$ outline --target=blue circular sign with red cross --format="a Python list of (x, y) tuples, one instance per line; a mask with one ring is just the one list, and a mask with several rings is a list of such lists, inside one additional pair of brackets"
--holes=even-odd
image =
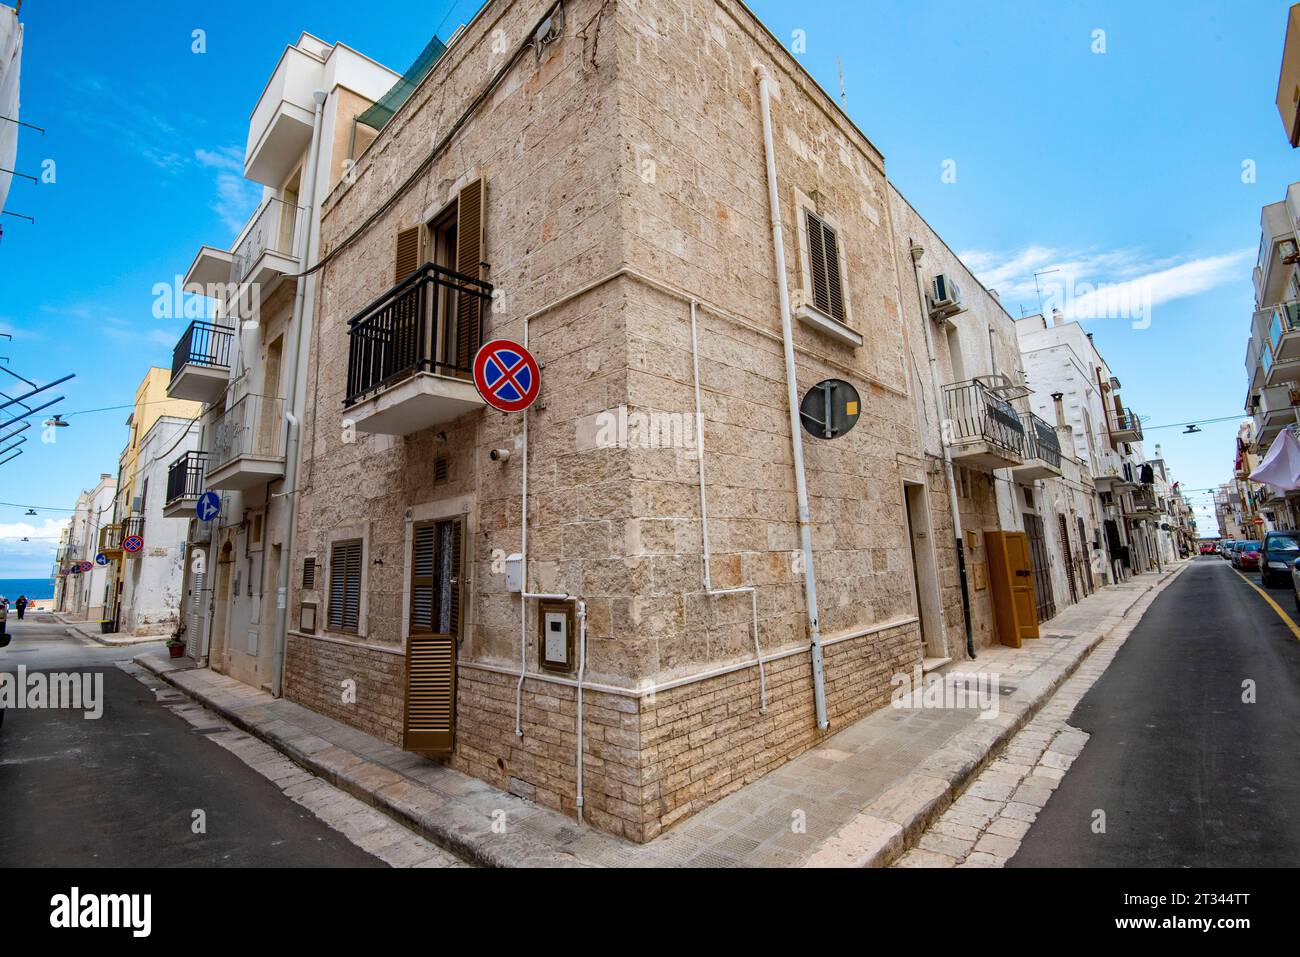
[(519, 412), (528, 408), (536, 399), (540, 390), (540, 372), (535, 358), (523, 347), (509, 340), (497, 339), (484, 344), (476, 355), (473, 368), (474, 383), (480, 395), (488, 405), (503, 412)]
[(143, 539), (137, 535), (132, 535), (125, 538), (122, 543), (123, 550), (129, 553), (138, 553), (143, 547)]

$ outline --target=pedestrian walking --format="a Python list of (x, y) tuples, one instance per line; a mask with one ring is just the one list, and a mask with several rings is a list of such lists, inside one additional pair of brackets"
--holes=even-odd
[(24, 595), (20, 595), (15, 603), (18, 619), (23, 621), (25, 609), (28, 603), (28, 599)]

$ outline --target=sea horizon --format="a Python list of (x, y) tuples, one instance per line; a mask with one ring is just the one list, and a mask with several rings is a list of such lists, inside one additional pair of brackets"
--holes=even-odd
[(29, 600), (52, 599), (54, 595), (54, 581), (49, 578), (9, 578), (0, 580), (0, 597), (8, 598), (11, 603), (21, 595), (25, 595)]

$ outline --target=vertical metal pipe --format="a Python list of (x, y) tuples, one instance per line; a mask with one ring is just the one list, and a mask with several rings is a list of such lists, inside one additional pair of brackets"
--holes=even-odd
[(804, 567), (804, 586), (811, 643), (810, 649), (817, 726), (824, 731), (829, 727), (825, 697), (823, 649), (821, 642), (809, 509), (804, 464), (791, 316), (771, 117), (770, 87), (771, 79), (765, 65), (755, 67), (759, 86), (770, 211), (781, 321), (799, 524)]

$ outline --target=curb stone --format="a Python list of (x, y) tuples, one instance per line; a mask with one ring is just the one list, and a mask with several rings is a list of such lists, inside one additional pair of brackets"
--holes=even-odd
[[(1164, 573), (1160, 580), (1149, 585), (1117, 615), (1103, 617), (1103, 628), (1078, 647), (1065, 668), (1037, 688), (1023, 682), (1019, 690), (1033, 692), (1008, 716), (1005, 712), (992, 721), (981, 721), (925, 761), (919, 770), (908, 775), (837, 832), (803, 866), (808, 867), (887, 867), (914, 847), (929, 826), (963, 794), (968, 786), (1001, 753), (1011, 739), (1028, 724), (1101, 643), (1130, 621), (1130, 615), (1144, 601), (1152, 600), (1190, 565), (1190, 561)], [(886, 819), (897, 825), (898, 833), (872, 828), (870, 821), (858, 828), (858, 818)], [(991, 856), (980, 852), (968, 864), (992, 864)], [(865, 846), (863, 837), (875, 833), (878, 838), (874, 846)], [(1056, 783), (1042, 780), (1043, 790), (1049, 793)], [(910, 789), (913, 798), (903, 796)]]

